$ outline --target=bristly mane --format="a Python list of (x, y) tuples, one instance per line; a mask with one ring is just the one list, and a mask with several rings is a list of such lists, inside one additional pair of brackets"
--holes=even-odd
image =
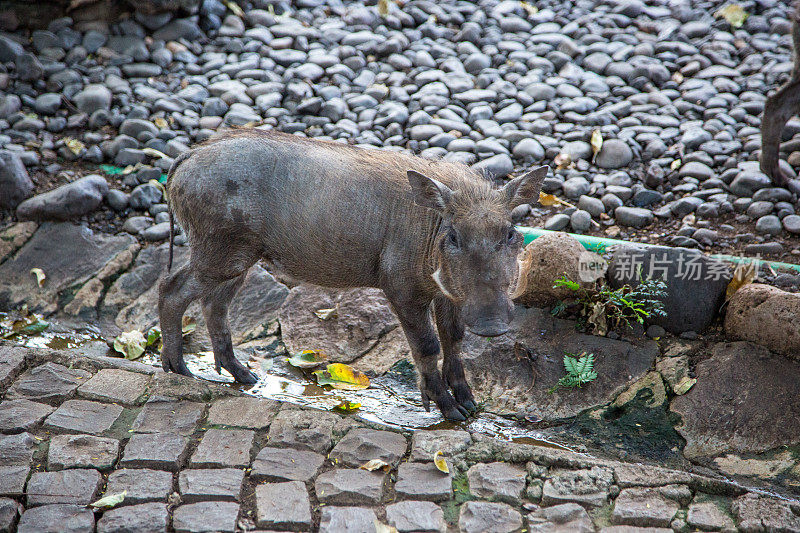
[(366, 148), (329, 140), (316, 139), (282, 132), (273, 129), (243, 128), (239, 127), (225, 130), (202, 142), (199, 146), (209, 145), (227, 139), (240, 137), (303, 144), (323, 145), (328, 148), (347, 152), (354, 156), (351, 160), (356, 165), (362, 166), (366, 169), (385, 168), (388, 175), (402, 176), (403, 181), (408, 170), (414, 170), (442, 182), (458, 193), (453, 197), (453, 209), (461, 211), (468, 210), (482, 204), (498, 204), (499, 194), (490, 180), (477, 171), (464, 164), (439, 160), (432, 160), (402, 152), (377, 148)]

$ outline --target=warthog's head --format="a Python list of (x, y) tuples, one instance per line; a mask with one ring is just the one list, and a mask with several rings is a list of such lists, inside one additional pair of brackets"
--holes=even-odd
[(449, 186), (415, 171), (407, 171), (416, 204), (437, 210), (443, 216), (436, 243), (439, 259), (438, 268), (432, 276), (442, 293), (460, 306), (466, 327), (474, 333), (483, 336), (498, 336), (508, 331), (513, 312), (513, 306), (509, 293), (518, 276), (517, 257), (523, 245), (523, 237), (512, 225), (511, 212), (514, 207), (536, 201), (548, 167), (543, 166), (513, 179), (500, 189), (495, 189), (487, 182), (474, 179), (465, 179)]

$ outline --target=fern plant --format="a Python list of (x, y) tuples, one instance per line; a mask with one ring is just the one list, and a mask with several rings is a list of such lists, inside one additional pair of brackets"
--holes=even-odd
[(594, 368), (594, 354), (584, 352), (579, 356), (572, 354), (565, 354), (563, 360), (566, 375), (561, 377), (557, 383), (549, 392), (553, 393), (559, 388), (564, 388), (569, 389), (574, 388), (578, 388), (596, 379), (598, 375)]
[(640, 272), (640, 283), (634, 288), (626, 285), (614, 290), (601, 280), (597, 286), (587, 288), (563, 276), (554, 281), (554, 287), (564, 287), (573, 292), (573, 297), (559, 303), (554, 309), (559, 309), (553, 313), (558, 314), (571, 307), (578, 307), (578, 314), (593, 326), (593, 333), (604, 336), (611, 327), (631, 327), (633, 323), (643, 324), (647, 318), (665, 315), (663, 300), (666, 296), (666, 284), (660, 279), (642, 279)]

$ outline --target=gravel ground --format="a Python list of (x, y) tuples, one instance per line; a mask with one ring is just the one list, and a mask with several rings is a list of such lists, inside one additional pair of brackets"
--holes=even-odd
[[(382, 16), (374, 2), (243, 0), (241, 18), (217, 0), (204, 0), (197, 15), (135, 13), (112, 24), (56, 19), (45, 30), (0, 32), (0, 139), (3, 183), (25, 187), (23, 164), (38, 193), (72, 182), (108, 163), (132, 171), (108, 178), (110, 191), (96, 180), (83, 180), (42, 199), (29, 200), (16, 211), (18, 218), (82, 218), (108, 231), (125, 230), (151, 242), (166, 238), (166, 205), (154, 183), (182, 151), (228, 126), (261, 127), (383, 149), (402, 150), (477, 166), (497, 181), (532, 165), (549, 164), (554, 170), (544, 188), (577, 208), (521, 207), (515, 214), (518, 221), (553, 229), (797, 261), (800, 251), (800, 219), (796, 194), (773, 186), (757, 166), (760, 117), (767, 92), (785, 79), (792, 66), (785, 4), (776, 0), (740, 1), (749, 16), (739, 30), (715, 14), (724, 1), (574, 1), (388, 2), (388, 13)], [(786, 129), (783, 156), (796, 166), (800, 160), (800, 120), (791, 120)], [(596, 130), (605, 141), (596, 156), (589, 141)], [(13, 19), (0, 14), (0, 27), (13, 28)]]

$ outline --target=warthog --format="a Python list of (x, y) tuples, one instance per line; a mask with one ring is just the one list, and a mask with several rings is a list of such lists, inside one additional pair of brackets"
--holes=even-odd
[[(234, 357), (227, 319), (228, 305), (253, 264), (262, 258), (294, 279), (328, 287), (377, 287), (384, 291), (407, 337), (418, 372), (423, 405), (428, 409), (431, 398), (447, 419), (462, 420), (477, 408), (458, 354), (465, 327), (481, 336), (496, 336), (507, 332), (513, 309), (508, 293), (517, 274), (517, 256), (524, 240), (510, 222), (513, 207), (536, 200), (548, 167), (537, 168), (508, 182), (501, 190), (467, 167), (387, 151), (362, 149), (333, 142), (317, 141), (286, 134), (249, 129), (220, 134), (178, 158), (170, 170), (167, 187), (171, 210), (187, 234), (191, 249), (189, 263), (162, 278), (159, 288), (159, 312), (163, 337), (163, 369), (191, 376), (182, 357), (181, 319), (190, 302), (200, 299), (212, 342), (217, 370), (223, 366), (238, 382), (253, 383), (257, 378)], [(442, 377), (437, 366), (441, 342), (443, 354)], [(439, 336), (438, 340), (430, 319), (431, 303)]]

